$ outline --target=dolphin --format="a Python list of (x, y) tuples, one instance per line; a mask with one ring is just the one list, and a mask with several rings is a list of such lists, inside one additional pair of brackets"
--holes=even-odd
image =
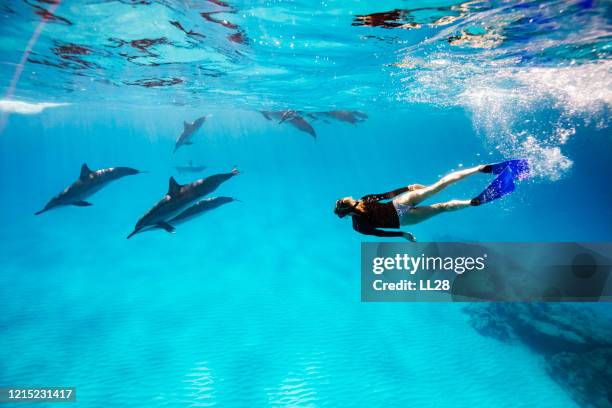
[(302, 117), (298, 115), (295, 115), (291, 118), (286, 121), (299, 130), (305, 132), (309, 134), (314, 138), (316, 139), (316, 133), (313, 127)]
[(203, 124), (211, 115), (207, 115), (197, 119), (192, 123), (184, 122), (184, 127), (182, 132), (175, 142), (175, 147), (173, 153), (177, 151), (182, 145), (188, 146), (194, 143), (190, 140), (193, 135), (200, 129)]
[(202, 172), (205, 168), (206, 170), (206, 166), (200, 165), (193, 166), (193, 161), (190, 160), (187, 166), (174, 166), (175, 169), (180, 173), (197, 173)]
[(169, 180), (169, 188), (167, 194), (139, 219), (135, 226), (133, 232), (128, 235), (127, 239), (140, 232), (158, 227), (162, 228), (171, 233), (176, 229), (167, 221), (176, 216), (190, 204), (204, 196), (211, 193), (217, 189), (222, 183), (239, 174), (238, 170), (235, 167), (231, 172), (218, 174), (197, 180), (189, 184), (181, 185), (172, 177)]
[(138, 174), (144, 172), (128, 167), (116, 167), (97, 170), (93, 171), (88, 168), (87, 164), (83, 164), (81, 168), (79, 179), (77, 180), (49, 201), (42, 210), (35, 213), (36, 216), (56, 207), (69, 205), (80, 206), (91, 206), (92, 204), (84, 200), (89, 197), (104, 187), (110, 182), (116, 180), (125, 176)]
[(199, 201), (179, 214), (168, 221), (168, 224), (175, 226), (179, 224), (183, 223), (203, 214), (205, 212), (212, 210), (230, 202), (235, 201), (239, 201), (234, 198), (222, 196), (218, 197), (206, 198)]
[(316, 139), (316, 133), (314, 129), (300, 114), (300, 112), (293, 110), (286, 110), (282, 111), (259, 111), (267, 120), (271, 120), (275, 119), (279, 120), (279, 124), (286, 122), (290, 124), (294, 127), (301, 131), (306, 132)]
[(280, 112), (281, 114), (280, 119), (278, 123), (281, 124), (286, 121), (292, 119), (297, 116), (299, 115), (297, 111), (293, 110), (287, 110)]
[(369, 117), (365, 113), (357, 111), (341, 110), (334, 110), (336, 111), (320, 112), (318, 113), (325, 116), (330, 117), (336, 120), (346, 122), (352, 124), (356, 124), (356, 123), (365, 121)]

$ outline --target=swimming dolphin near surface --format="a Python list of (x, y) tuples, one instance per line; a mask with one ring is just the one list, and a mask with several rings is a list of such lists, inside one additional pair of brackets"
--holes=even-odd
[(169, 180), (169, 189), (166, 195), (139, 219), (135, 227), (133, 232), (128, 235), (128, 239), (140, 232), (158, 227), (162, 228), (169, 232), (174, 232), (175, 228), (167, 222), (176, 216), (190, 204), (204, 196), (211, 193), (217, 189), (222, 183), (239, 174), (238, 170), (235, 168), (229, 173), (222, 173), (203, 178), (189, 184), (181, 185), (172, 177)]
[(207, 198), (199, 201), (179, 214), (168, 221), (168, 225), (169, 224), (174, 227), (179, 224), (183, 223), (201, 215), (206, 212), (214, 209), (234, 201), (239, 201), (234, 198), (221, 196), (222, 197), (217, 197)]
[(278, 119), (280, 124), (286, 122), (290, 123), (293, 126), (299, 130), (307, 133), (316, 139), (316, 133), (314, 129), (300, 114), (300, 112), (292, 110), (286, 110), (282, 111), (259, 111), (267, 120)]
[(198, 165), (194, 166), (192, 160), (190, 160), (187, 166), (174, 166), (175, 169), (180, 173), (197, 173), (202, 172), (205, 168), (206, 170), (206, 166), (200, 165)]
[(297, 115), (292, 117), (292, 118), (287, 120), (290, 124), (299, 130), (305, 132), (309, 134), (314, 138), (316, 138), (316, 133), (313, 127), (302, 117), (298, 115)]
[(81, 168), (79, 179), (77, 180), (56, 196), (51, 199), (42, 210), (35, 213), (37, 215), (56, 207), (69, 205), (80, 206), (91, 206), (92, 204), (84, 200), (94, 194), (110, 182), (126, 176), (142, 173), (141, 171), (127, 167), (118, 167), (102, 169), (93, 171), (88, 168), (87, 164), (83, 164)]
[(292, 119), (297, 116), (298, 116), (298, 112), (297, 112), (294, 110), (286, 110), (281, 112), (281, 116), (279, 122), (277, 123), (282, 124), (284, 121)]
[(369, 117), (365, 113), (357, 111), (341, 110), (337, 110), (333, 111), (323, 112), (319, 112), (315, 115), (319, 115), (326, 116), (332, 118), (336, 120), (354, 124), (365, 121)]
[(181, 146), (186, 145), (190, 145), (194, 143), (190, 140), (193, 135), (200, 129), (203, 124), (211, 115), (207, 115), (197, 119), (192, 123), (184, 122), (184, 127), (183, 131), (177, 139), (175, 145), (173, 153), (177, 151)]

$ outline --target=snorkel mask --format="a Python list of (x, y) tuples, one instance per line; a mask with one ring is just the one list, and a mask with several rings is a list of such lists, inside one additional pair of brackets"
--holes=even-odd
[(343, 201), (343, 199), (338, 199), (335, 204), (334, 213), (340, 218), (342, 218), (348, 215), (352, 212), (353, 212), (355, 208), (359, 203), (359, 201), (356, 201), (354, 205), (351, 205)]

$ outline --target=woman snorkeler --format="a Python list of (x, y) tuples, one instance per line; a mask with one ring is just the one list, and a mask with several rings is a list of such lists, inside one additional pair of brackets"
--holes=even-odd
[[(364, 196), (357, 200), (350, 197), (345, 197), (336, 201), (334, 212), (338, 217), (342, 218), (348, 215), (352, 217), (353, 228), (363, 234), (384, 237), (403, 237), (411, 241), (416, 241), (415, 236), (409, 232), (384, 230), (380, 228), (400, 229), (400, 226), (418, 224), (440, 213), (458, 210), (472, 206), (477, 206), (501, 197), (513, 191), (515, 187), (514, 180), (526, 178), (529, 174), (529, 168), (526, 160), (511, 160), (495, 164), (481, 165), (448, 174), (432, 185), (426, 186), (418, 184), (414, 184), (381, 194), (372, 194)], [(498, 174), (497, 178), (478, 196), (470, 200), (453, 200), (446, 202), (429, 205), (418, 205), (423, 201), (454, 183), (479, 172)]]

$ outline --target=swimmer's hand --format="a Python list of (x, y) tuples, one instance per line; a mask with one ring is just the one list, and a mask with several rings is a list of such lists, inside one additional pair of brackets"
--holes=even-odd
[(408, 232), (402, 232), (403, 235), (402, 236), (409, 241), (414, 242), (416, 242), (416, 238), (412, 233)]

